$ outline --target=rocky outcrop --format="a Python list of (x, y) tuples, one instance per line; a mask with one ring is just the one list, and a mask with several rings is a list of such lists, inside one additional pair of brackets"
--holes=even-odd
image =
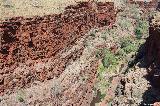
[[(102, 33), (103, 33), (101, 29), (99, 30), (97, 29), (94, 37), (92, 36), (84, 36), (79, 40), (75, 42), (75, 45), (70, 48), (67, 48), (64, 52), (59, 55), (59, 59), (70, 56), (71, 55), (75, 56), (76, 53), (73, 51), (84, 51), (80, 55), (80, 57), (75, 58), (71, 57), (76, 60), (71, 60), (71, 62), (67, 62), (66, 66), (63, 72), (59, 75), (58, 74), (58, 78), (51, 78), (43, 82), (35, 80), (31, 85), (31, 87), (20, 89), (15, 89), (13, 93), (9, 94), (7, 93), (0, 97), (0, 106), (11, 105), (21, 106), (19, 105), (33, 106), (37, 105), (44, 106), (48, 105), (55, 106), (62, 106), (60, 105), (66, 106), (70, 105), (83, 106), (90, 106), (90, 104), (94, 96), (96, 95), (94, 86), (95, 86), (97, 74), (97, 69), (99, 65), (99, 61), (100, 62), (98, 58), (96, 58), (95, 54), (97, 51), (97, 49), (102, 49), (101, 45), (107, 45), (104, 47), (108, 47), (109, 42), (107, 42), (102, 38), (100, 37)], [(16, 98), (19, 97), (24, 100), (22, 101), (21, 102)], [(86, 35), (90, 35), (94, 31), (92, 30)], [(52, 62), (52, 58), (51, 57), (48, 61)]]
[(42, 81), (56, 77), (58, 77), (62, 73), (66, 66), (70, 61), (73, 61), (80, 56), (82, 51), (83, 51), (83, 47), (66, 56), (67, 57), (61, 57), (61, 55), (66, 49), (71, 47), (74, 43), (76, 41), (83, 36), (84, 36), (87, 31), (94, 27), (100, 27), (113, 24), (115, 20), (115, 16), (114, 5), (113, 3), (100, 3), (102, 2), (97, 3), (96, 9), (87, 2), (82, 2), (77, 5), (73, 6), (69, 6), (65, 9), (64, 13), (59, 14), (49, 15), (42, 17), (37, 16), (30, 18), (19, 17), (15, 17), (0, 23), (1, 38), (0, 59), (0, 96), (7, 92), (11, 92), (13, 89), (21, 87), (29, 87), (32, 82), (37, 81)]

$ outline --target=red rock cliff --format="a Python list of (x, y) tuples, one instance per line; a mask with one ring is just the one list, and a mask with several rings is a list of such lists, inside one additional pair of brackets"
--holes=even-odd
[[(76, 51), (69, 56), (65, 58), (60, 58), (58, 54), (60, 54), (67, 47), (73, 45), (76, 40), (85, 35), (91, 28), (96, 27), (100, 27), (113, 24), (115, 20), (115, 12), (113, 3), (101, 3), (101, 2), (97, 4), (97, 11), (94, 10), (86, 1), (75, 6), (68, 6), (64, 12), (64, 13), (52, 15), (48, 15), (43, 17), (36, 16), (31, 18), (17, 17), (10, 19), (0, 23), (1, 38), (0, 59), (0, 95), (7, 91), (9, 91), (18, 87), (25, 87), (34, 81), (38, 80), (43, 81), (54, 77), (58, 77), (63, 71), (68, 61), (72, 60), (78, 56), (79, 56), (83, 48), (79, 51)], [(48, 68), (43, 68), (43, 63), (48, 61), (52, 56), (51, 64), (53, 65), (49, 65)], [(32, 66), (38, 63), (41, 68), (37, 70)], [(26, 64), (26, 67), (21, 66), (20, 63)], [(17, 67), (22, 67), (21, 69), (17, 69)]]

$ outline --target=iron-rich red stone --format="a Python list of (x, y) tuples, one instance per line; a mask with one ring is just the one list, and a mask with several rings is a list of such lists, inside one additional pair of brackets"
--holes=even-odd
[[(11, 88), (13, 89), (15, 85), (19, 87), (24, 87), (29, 84), (36, 80), (43, 81), (54, 76), (58, 77), (62, 73), (65, 68), (65, 66), (68, 62), (77, 58), (82, 54), (83, 48), (78, 51), (76, 51), (72, 54), (63, 59), (58, 56), (67, 46), (73, 45), (75, 41), (76, 41), (83, 36), (92, 28), (97, 27), (101, 27), (109, 25), (112, 25), (115, 21), (116, 14), (114, 8), (114, 3), (97, 3), (97, 7), (95, 10), (88, 2), (84, 2), (74, 6), (68, 6), (64, 12), (65, 13), (58, 14), (48, 15), (41, 17), (37, 16), (29, 18), (19, 17), (14, 17), (1, 23), (0, 24), (0, 29), (2, 36), (1, 46), (0, 51), (0, 62), (1, 60), (0, 69), (0, 75), (5, 76), (4, 81), (4, 85), (0, 86), (0, 96), (4, 92)], [(41, 63), (46, 63), (48, 58), (53, 58), (53, 64), (50, 68), (46, 68), (39, 70), (35, 70), (35, 62), (45, 61)], [(15, 75), (16, 67), (20, 67), (20, 71)], [(14, 78), (16, 78), (16, 83), (13, 84)], [(22, 64), (22, 67), (19, 65)]]

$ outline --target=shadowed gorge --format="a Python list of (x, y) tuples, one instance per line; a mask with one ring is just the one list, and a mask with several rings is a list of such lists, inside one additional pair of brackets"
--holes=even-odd
[(160, 37), (160, 23), (159, 4), (158, 0), (74, 0), (20, 0), (4, 0), (0, 2), (3, 16), (0, 16), (0, 45), (0, 106), (146, 106), (148, 105), (159, 106), (160, 100), (160, 49), (159, 45)]

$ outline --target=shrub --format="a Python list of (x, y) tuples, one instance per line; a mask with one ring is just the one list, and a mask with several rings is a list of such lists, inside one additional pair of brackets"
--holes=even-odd
[(98, 77), (97, 75), (98, 82), (96, 84), (96, 88), (100, 91), (100, 95), (99, 95), (101, 100), (105, 97), (106, 93), (106, 90), (109, 85), (109, 82), (105, 79), (106, 69), (103, 65), (104, 64), (100, 64), (100, 65), (98, 69)]
[(111, 65), (117, 65), (117, 58), (116, 60), (115, 55), (108, 50), (105, 50), (105, 56), (102, 60), (103, 66), (107, 68)]
[(96, 29), (91, 29), (89, 33), (90, 36), (95, 37), (97, 32), (98, 32), (98, 29), (94, 28)]
[(20, 102), (24, 102), (24, 101), (23, 97), (19, 96), (17, 96), (18, 101)]
[(123, 48), (127, 47), (127, 46), (132, 44), (133, 41), (132, 41), (131, 37), (124, 37), (126, 38), (121, 38), (119, 43), (121, 48)]
[(118, 22), (117, 22), (122, 29), (125, 30), (129, 30), (130, 27), (132, 27), (132, 24), (130, 20), (122, 17), (119, 19), (118, 18)]
[(132, 44), (129, 45), (122, 49), (124, 50), (126, 54), (128, 54), (132, 52), (136, 52), (137, 50), (137, 49), (136, 45)]
[(117, 55), (120, 60), (123, 59), (124, 59), (125, 55), (126, 57), (126, 52), (122, 49), (121, 49), (116, 53), (116, 57)]
[(136, 28), (135, 29), (136, 38), (139, 39), (141, 39), (143, 35), (148, 33), (148, 29), (149, 25), (147, 21), (143, 20), (139, 20)]
[(127, 14), (130, 18), (131, 17), (135, 19), (140, 19), (141, 17), (141, 11), (138, 4), (132, 4), (128, 5), (128, 7), (126, 9), (126, 11), (129, 13)]
[(101, 56), (101, 55), (100, 51), (96, 51), (96, 55), (95, 53), (96, 58), (100, 58)]
[(101, 38), (104, 38), (102, 39), (107, 40), (107, 34), (103, 33), (102, 35), (101, 33)]
[(17, 92), (16, 99), (20, 102), (24, 102), (24, 98), (25, 94), (24, 92), (20, 90), (20, 91)]
[(114, 6), (115, 4), (115, 8), (122, 9), (126, 7), (127, 0), (115, 0), (114, 4), (115, 2)]
[(104, 64), (100, 64), (98, 68), (98, 78), (99, 80), (103, 79), (104, 76), (103, 75), (105, 71), (105, 67), (102, 65)]
[(142, 28), (138, 27), (135, 29), (136, 38), (139, 39), (143, 38), (142, 37), (143, 32)]
[(90, 36), (94, 37), (97, 36), (93, 33), (91, 33)]
[[(138, 48), (138, 40), (134, 40), (130, 37), (125, 37), (127, 38), (122, 38), (120, 41), (120, 45), (122, 50), (118, 52), (121, 52), (121, 55), (128, 54), (132, 52), (136, 52)], [(122, 52), (123, 52), (123, 53), (122, 54)]]

